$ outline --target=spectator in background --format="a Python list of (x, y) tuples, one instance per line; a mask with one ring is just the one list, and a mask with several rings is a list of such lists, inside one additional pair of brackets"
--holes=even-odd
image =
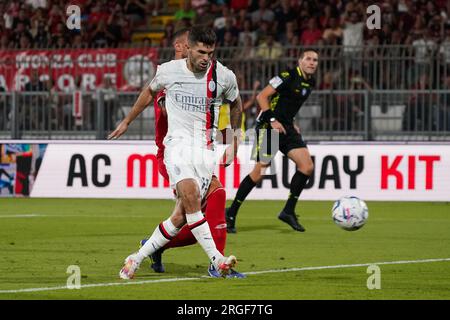
[(36, 48), (47, 48), (49, 45), (49, 41), (47, 27), (44, 21), (39, 21), (36, 29), (34, 34), (34, 38), (33, 40), (35, 49)]
[(243, 46), (246, 42), (246, 38), (250, 36), (251, 42), (251, 44), (255, 46), (257, 38), (256, 32), (252, 30), (252, 23), (250, 19), (246, 19), (248, 20), (245, 20), (243, 26), (243, 30), (240, 31), (238, 37), (238, 44), (239, 46)]
[(384, 2), (381, 7), (381, 16), (382, 26), (386, 24), (389, 25), (393, 25), (396, 21), (396, 16), (394, 10), (394, 9), (390, 3), (386, 2)]
[(19, 44), (19, 45), (18, 49), (23, 49), (21, 50), (30, 49), (32, 48), (32, 41), (31, 37), (30, 37), (25, 34), (24, 34), (20, 37)]
[(238, 35), (239, 32), (237, 28), (235, 28), (233, 24), (233, 20), (231, 16), (230, 16), (225, 19), (225, 24), (222, 28), (218, 29), (215, 29), (215, 30), (217, 37), (217, 42), (220, 46), (224, 46), (225, 39), (225, 35), (226, 33), (230, 33), (231, 35), (231, 39), (229, 36), (227, 42), (228, 44), (233, 43), (237, 43), (237, 39)]
[(45, 82), (45, 86), (48, 93), (47, 99), (48, 103), (48, 107), (50, 112), (50, 123), (51, 129), (56, 130), (61, 130), (62, 118), (62, 112), (60, 104), (59, 97), (57, 90), (57, 88), (54, 83), (53, 79), (49, 77)]
[(24, 9), (20, 9), (19, 12), (18, 16), (13, 18), (12, 27), (13, 31), (14, 30), (16, 29), (18, 24), (21, 23), (24, 25), (26, 30), (31, 30), (31, 26), (30, 19), (27, 15), (26, 11)]
[(322, 32), (323, 31), (318, 28), (317, 19), (314, 17), (308, 20), (307, 30), (306, 28), (302, 33), (300, 41), (301, 45), (306, 46), (310, 46), (314, 45), (319, 44), (319, 42), (322, 38)]
[(103, 96), (105, 114), (104, 115), (104, 129), (108, 132), (115, 128), (117, 120), (122, 119), (122, 114), (119, 118), (117, 114), (119, 105), (118, 100), (116, 92), (117, 90), (113, 85), (111, 78), (107, 77), (103, 77), (103, 83), (100, 89)]
[(44, 9), (40, 8), (31, 16), (30, 22), (31, 20), (31, 29), (30, 31), (34, 37), (37, 32), (37, 29), (41, 26), (46, 24), (46, 19), (44, 16)]
[(359, 16), (363, 15), (366, 11), (366, 7), (365, 3), (358, 0), (350, 0), (345, 3), (344, 14), (349, 16), (351, 13), (352, 12), (356, 12), (358, 15)]
[[(223, 41), (220, 45), (220, 46), (225, 47), (235, 47), (237, 44), (237, 39), (235, 35), (230, 31), (226, 31), (224, 35)], [(228, 57), (231, 58), (232, 58), (232, 56)]]
[(265, 39), (268, 34), (271, 33), (270, 26), (269, 22), (265, 21), (261, 21), (257, 26), (260, 26), (255, 30), (256, 36), (256, 45), (258, 45), (262, 43)]
[(0, 12), (0, 38), (4, 36), (6, 36), (7, 40), (8, 38), (9, 40), (10, 30), (6, 29), (4, 20), (1, 14), (1, 10)]
[(101, 48), (107, 47), (114, 43), (118, 43), (117, 42), (116, 36), (107, 30), (104, 20), (101, 20), (98, 24), (96, 29), (95, 29), (91, 35), (91, 43), (92, 43), (94, 47)]
[(45, 83), (40, 80), (38, 71), (36, 70), (32, 70), (30, 77), (30, 81), (25, 84), (24, 91), (27, 92), (41, 92), (46, 90)]
[(430, 30), (424, 28), (421, 34), (416, 33), (412, 35), (417, 38), (411, 42), (414, 50), (415, 56), (415, 66), (413, 70), (414, 72), (414, 79), (420, 79), (421, 75), (430, 73), (432, 67), (431, 62), (435, 52), (437, 49), (437, 45), (436, 41), (432, 38)]
[[(350, 76), (350, 89), (353, 93), (349, 97), (346, 113), (346, 120), (347, 124), (346, 129), (349, 130), (362, 130), (364, 127), (364, 95), (361, 93), (356, 93), (352, 91), (359, 91), (364, 90), (371, 91), (372, 88), (367, 81), (363, 78), (359, 72), (356, 72)], [(370, 102), (367, 104), (370, 105)]]
[(15, 48), (20, 48), (20, 39), (24, 36), (29, 37), (27, 38), (32, 39), (32, 37), (30, 33), (22, 22), (19, 22), (16, 27), (16, 28), (13, 32), (11, 38), (10, 36), (10, 40), (13, 44), (11, 45)]
[[(330, 92), (332, 93), (320, 95), (321, 103), (321, 117), (318, 124), (320, 130), (331, 131), (343, 130), (345, 127), (345, 117), (344, 119), (345, 112), (342, 108), (343, 104), (338, 102), (338, 97), (334, 92)], [(320, 90), (331, 90), (336, 89), (334, 81), (334, 77), (332, 72), (328, 70), (324, 75), (319, 87)]]
[(295, 21), (297, 17), (296, 18), (296, 13), (293, 9), (290, 0), (281, 0), (279, 4), (275, 9), (274, 11), (275, 17), (275, 27), (278, 39), (279, 38), (281, 38), (286, 32), (286, 24)]
[(319, 28), (323, 30), (328, 27), (329, 27), (330, 23), (330, 20), (337, 17), (338, 16), (336, 8), (331, 4), (329, 3), (325, 5), (323, 9), (323, 14), (320, 15), (319, 20)]
[(425, 20), (425, 24), (427, 24), (428, 25), (435, 16), (440, 16), (440, 13), (434, 1), (427, 1), (424, 9), (422, 14)]
[(196, 16), (196, 13), (194, 9), (192, 8), (191, 3), (189, 0), (187, 0), (183, 2), (183, 8), (180, 9), (176, 11), (174, 16), (175, 18), (175, 20), (179, 21), (185, 19), (189, 19), (190, 21), (194, 21)]
[(208, 0), (184, 0), (185, 4), (186, 2), (190, 2), (190, 7), (194, 10), (195, 14), (195, 16), (202, 16), (208, 11), (210, 4)]
[(40, 80), (39, 74), (37, 70), (31, 70), (30, 81), (24, 86), (24, 91), (31, 94), (23, 97), (24, 104), (19, 107), (19, 118), (23, 120), (19, 122), (23, 125), (29, 125), (28, 129), (48, 129), (48, 120), (47, 113), (48, 109), (47, 100), (44, 95), (38, 94), (46, 91), (46, 87), (44, 82)]
[(340, 45), (342, 42), (343, 31), (341, 27), (340, 27), (338, 23), (338, 19), (334, 17), (332, 17), (328, 20), (328, 24), (322, 35), (323, 43), (326, 45)]
[(111, 30), (109, 31), (116, 35), (119, 42), (118, 45), (119, 47), (123, 47), (129, 44), (131, 40), (132, 28), (131, 23), (121, 8), (116, 5), (116, 11), (114, 12), (114, 16), (110, 19), (114, 19), (115, 23), (116, 25), (117, 23), (117, 28), (120, 28), (120, 33), (116, 33)]
[(275, 16), (274, 12), (269, 8), (268, 9), (267, 0), (259, 0), (258, 2), (259, 6), (258, 10), (252, 12), (251, 15), (253, 25), (257, 25), (261, 23), (263, 21), (268, 22), (270, 25), (273, 21), (274, 23)]
[(213, 27), (215, 30), (219, 30), (225, 28), (227, 25), (227, 21), (231, 21), (231, 25), (234, 26), (235, 24), (235, 20), (231, 14), (230, 10), (227, 5), (222, 5), (221, 8), (221, 15), (218, 16), (214, 21)]
[(126, 28), (123, 28), (122, 24), (124, 19), (126, 19), (122, 8), (118, 3), (112, 11), (107, 20), (106, 27), (108, 33), (113, 34), (111, 35), (115, 36), (110, 38), (110, 46), (114, 47), (118, 47), (123, 40), (123, 35), (125, 31), (126, 33)]
[(0, 38), (0, 50), (5, 50), (10, 49), (10, 42), (8, 36), (6, 34), (2, 34)]
[(1, 2), (3, 3), (0, 3), (4, 5), (3, 10), (4, 11), (3, 16), (5, 23), (6, 30), (7, 29), (12, 29), (13, 20), (18, 14), (19, 7), (19, 3), (17, 2), (9, 2), (9, 4), (5, 2)]
[(250, 20), (251, 23), (251, 19), (248, 13), (245, 9), (240, 9), (242, 10), (239, 10), (237, 15), (235, 19), (235, 27), (240, 31), (242, 31), (244, 29), (244, 25), (246, 20)]
[(65, 25), (62, 23), (58, 23), (54, 32), (52, 32), (51, 36), (52, 36), (50, 40), (50, 44), (52, 47), (56, 47), (58, 42), (58, 39), (61, 38), (65, 38), (66, 35), (65, 30), (66, 32)]
[(288, 42), (287, 44), (288, 48), (286, 51), (286, 56), (287, 58), (291, 58), (292, 64), (289, 68), (294, 68), (297, 63), (298, 58), (300, 55), (302, 50), (299, 41), (299, 37), (294, 33), (291, 35), (288, 34)]
[[(345, 70), (349, 70), (351, 69), (355, 70), (360, 71), (362, 67), (361, 64), (361, 55), (363, 47), (363, 33), (365, 24), (361, 20), (361, 18), (358, 11), (350, 11), (349, 15), (344, 15), (343, 32), (343, 50), (345, 65)], [(349, 2), (349, 4), (353, 4), (355, 2)]]
[(147, 5), (144, 0), (127, 0), (124, 6), (124, 11), (130, 21), (132, 29), (133, 28), (134, 28), (145, 23), (146, 14), (147, 10)]
[(82, 34), (77, 34), (75, 35), (74, 36), (71, 44), (71, 48), (74, 49), (78, 49), (87, 48), (87, 44), (85, 40), (83, 38)]
[[(441, 94), (438, 113), (436, 122), (437, 128), (435, 128), (439, 131), (450, 131), (450, 93), (446, 93)], [(444, 77), (443, 81), (442, 81), (444, 85), (444, 90), (450, 91), (450, 76), (446, 76), (448, 77)]]
[(168, 22), (164, 27), (164, 35), (163, 37), (168, 39), (170, 41), (168, 42), (172, 41), (175, 30), (175, 27), (173, 23), (172, 22)]
[(286, 23), (286, 29), (285, 33), (280, 36), (282, 37), (278, 37), (278, 38), (283, 46), (288, 46), (292, 45), (293, 39), (294, 38), (298, 38), (298, 39), (294, 41), (296, 42), (298, 46), (299, 42), (299, 37), (296, 31), (296, 23), (295, 21), (291, 21)]
[(43, 9), (47, 8), (48, 2), (47, 0), (25, 0), (25, 3), (31, 7), (33, 9)]
[(54, 33), (57, 32), (57, 26), (60, 24), (64, 24), (66, 18), (61, 8), (58, 4), (53, 4), (48, 14), (48, 22), (47, 26), (48, 26), (49, 33), (53, 36)]
[(247, 10), (249, 6), (249, 0), (231, 0), (230, 3), (230, 8), (235, 12), (239, 12), (237, 11), (243, 10), (247, 11)]
[(258, 57), (262, 59), (276, 61), (280, 59), (283, 54), (283, 48), (279, 42), (275, 41), (275, 39), (274, 34), (270, 33), (266, 36), (265, 42), (264, 40), (258, 47), (256, 53), (257, 57)]
[[(436, 102), (436, 94), (426, 91), (432, 88), (428, 74), (421, 74), (417, 84), (413, 86), (414, 93), (411, 96), (405, 110), (403, 120), (403, 130), (408, 131), (424, 131), (431, 130), (433, 126), (432, 118), (433, 112), (433, 108)], [(421, 92), (418, 90), (426, 90), (425, 92)]]
[[(446, 25), (445, 28), (445, 37), (440, 46), (439, 52), (446, 66), (446, 68), (450, 68), (450, 25)], [(447, 84), (448, 79), (445, 79), (445, 80)]]

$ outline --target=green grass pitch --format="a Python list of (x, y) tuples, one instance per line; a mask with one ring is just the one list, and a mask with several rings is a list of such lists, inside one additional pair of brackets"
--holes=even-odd
[[(167, 250), (163, 257), (166, 268), (166, 274), (156, 274), (149, 267), (149, 261), (145, 260), (133, 281), (119, 280), (118, 273), (126, 256), (137, 249), (139, 241), (150, 234), (156, 225), (170, 214), (175, 202), (167, 200), (7, 199), (2, 197), (0, 204), (0, 299), (168, 299), (172, 300), (207, 299), (284, 299), (450, 299), (450, 203), (395, 202), (367, 202), (369, 209), (369, 220), (362, 229), (352, 232), (341, 230), (331, 220), (332, 201), (300, 201), (297, 207), (301, 222), (307, 229), (305, 233), (297, 233), (276, 218), (283, 205), (283, 201), (246, 201), (243, 205), (237, 222), (238, 234), (228, 234), (226, 253), (237, 255), (239, 262), (236, 269), (249, 275), (244, 279), (212, 279), (205, 277), (208, 264), (206, 256), (199, 245)], [(367, 280), (372, 274), (367, 272), (367, 264), (380, 263), (381, 289), (368, 290)], [(66, 271), (69, 265), (78, 265), (81, 271), (81, 289), (65, 289), (69, 275)], [(445, 259), (429, 261), (425, 259)]]

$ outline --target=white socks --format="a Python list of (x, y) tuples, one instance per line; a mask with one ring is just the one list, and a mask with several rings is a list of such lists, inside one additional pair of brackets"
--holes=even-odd
[(154, 231), (152, 235), (147, 241), (140, 249), (138, 252), (138, 256), (141, 261), (168, 243), (171, 239), (177, 235), (180, 229), (175, 227), (171, 221), (169, 216), (168, 219), (159, 224)]
[(202, 247), (216, 268), (223, 258), (223, 256), (217, 249), (210, 230), (209, 225), (201, 211), (190, 214), (186, 213), (186, 218), (188, 226), (198, 242)]

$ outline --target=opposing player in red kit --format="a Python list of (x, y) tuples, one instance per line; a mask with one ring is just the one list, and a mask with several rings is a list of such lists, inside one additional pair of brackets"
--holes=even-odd
[[(226, 204), (226, 195), (225, 190), (217, 178), (214, 175), (202, 205), (202, 210), (210, 227), (212, 236), (218, 251), (223, 254), (225, 249), (227, 233), (226, 228), (226, 222), (224, 213), (224, 209)], [(155, 116), (155, 141), (158, 148), (157, 152), (158, 168), (160, 174), (167, 180), (170, 180), (164, 162), (164, 152), (165, 148), (163, 141), (167, 133), (168, 128), (167, 115), (165, 109), (165, 92), (161, 90), (158, 94), (154, 102)], [(197, 243), (196, 239), (186, 224), (175, 237), (162, 248), (149, 256), (152, 261), (151, 267), (155, 272), (162, 273), (166, 271), (162, 262), (162, 254), (166, 249), (191, 245)], [(172, 43), (175, 50), (175, 60), (179, 59), (183, 59), (187, 57), (187, 42), (189, 29), (181, 29), (174, 34)], [(212, 277), (222, 277), (211, 263), (208, 269), (208, 274)], [(227, 277), (242, 278), (246, 276), (232, 269)], [(141, 242), (141, 247), (148, 240), (144, 238)]]

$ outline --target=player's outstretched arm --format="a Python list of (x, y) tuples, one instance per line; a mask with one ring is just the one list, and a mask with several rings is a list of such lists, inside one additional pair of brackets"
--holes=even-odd
[(120, 123), (115, 130), (108, 135), (108, 139), (117, 139), (124, 134), (127, 130), (130, 123), (152, 102), (153, 94), (150, 89), (146, 86), (141, 92), (134, 105), (129, 113)]
[(242, 113), (242, 101), (239, 94), (234, 101), (230, 103), (230, 124), (232, 128), (233, 135), (233, 139), (231, 141), (231, 145), (227, 147), (224, 154), (224, 158), (223, 163), (225, 167), (231, 164), (237, 153), (241, 135), (240, 129)]

